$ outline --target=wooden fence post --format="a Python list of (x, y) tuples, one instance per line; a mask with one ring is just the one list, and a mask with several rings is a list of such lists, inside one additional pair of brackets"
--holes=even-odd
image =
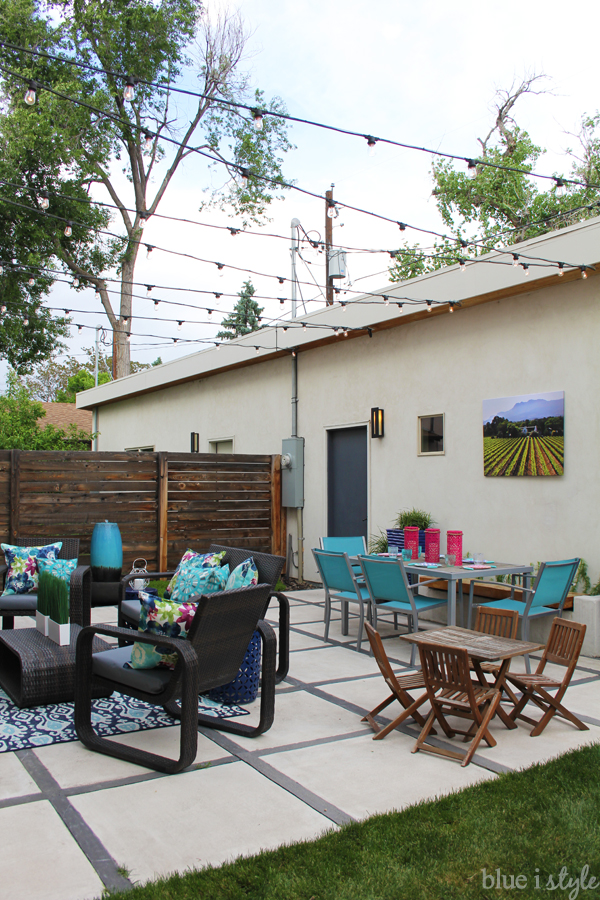
[(13, 543), (19, 536), (20, 489), (20, 450), (11, 450), (10, 492), (10, 539)]
[(281, 455), (273, 455), (271, 459), (271, 524), (272, 542), (271, 552), (276, 555), (281, 555), (285, 556), (285, 512), (282, 507), (281, 502)]
[(168, 454), (160, 451), (157, 455), (157, 471), (158, 513), (157, 517), (158, 521), (158, 553), (159, 571), (163, 572), (167, 570), (168, 561), (167, 556), (168, 520), (167, 514), (168, 504)]

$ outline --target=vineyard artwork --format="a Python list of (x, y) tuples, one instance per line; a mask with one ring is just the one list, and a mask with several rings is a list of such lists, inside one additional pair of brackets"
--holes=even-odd
[(562, 475), (564, 471), (564, 392), (548, 392), (504, 398), (497, 398), (483, 401), (484, 476), (541, 476)]

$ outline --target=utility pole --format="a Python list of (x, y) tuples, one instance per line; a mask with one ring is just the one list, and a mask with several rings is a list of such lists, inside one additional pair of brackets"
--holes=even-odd
[(335, 208), (333, 202), (333, 189), (334, 185), (332, 183), (331, 189), (325, 192), (326, 202), (325, 231), (325, 250), (326, 260), (325, 264), (326, 282), (326, 305), (330, 306), (333, 305), (333, 285), (329, 273), (329, 267), (330, 255), (332, 247), (333, 216), (332, 212)]
[(296, 217), (291, 220), (291, 265), (292, 317), (294, 320), (297, 316), (297, 279), (296, 256), (298, 249), (299, 238), (298, 235), (298, 230), (301, 223)]

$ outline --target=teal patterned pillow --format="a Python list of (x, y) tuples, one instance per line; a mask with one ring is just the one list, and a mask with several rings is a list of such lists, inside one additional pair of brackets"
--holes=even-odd
[(199, 554), (198, 552), (188, 549), (184, 554), (171, 579), (164, 593), (165, 598), (169, 598), (173, 593), (179, 574), (182, 565), (188, 561), (194, 559), (199, 560), (198, 564), (205, 568), (219, 567), (221, 562), (227, 551), (221, 551), (214, 553)]
[[(154, 634), (186, 639), (198, 605), (194, 603), (180, 603), (169, 600), (163, 600), (143, 592), (139, 592), (141, 603), (138, 631)], [(170, 648), (136, 642), (132, 646), (131, 659), (128, 667), (135, 669), (145, 669), (159, 667), (173, 669), (177, 661), (177, 654), (170, 651)]]
[(226, 585), (226, 590), (231, 590), (258, 584), (259, 574), (255, 563), (252, 556), (234, 569), (229, 576)]
[(187, 602), (200, 595), (216, 593), (224, 590), (229, 576), (229, 566), (205, 568), (200, 557), (196, 557), (181, 564), (176, 584), (170, 600), (180, 602)]
[(76, 568), (78, 560), (76, 559), (38, 559), (38, 568), (40, 574), (45, 573), (49, 574), (66, 582), (70, 592), (70, 581), (71, 575)]
[(2, 596), (37, 592), (38, 583), (38, 560), (43, 559), (55, 559), (62, 547), (62, 542), (57, 542), (52, 544), (40, 547), (22, 547), (1, 543), (1, 547), (4, 553), (8, 570), (6, 574), (4, 591)]

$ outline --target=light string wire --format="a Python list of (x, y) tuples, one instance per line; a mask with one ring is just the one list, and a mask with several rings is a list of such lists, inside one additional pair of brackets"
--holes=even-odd
[[(567, 184), (600, 190), (600, 185), (591, 182), (587, 183), (579, 180), (538, 173), (512, 166), (507, 166), (484, 159), (462, 154), (457, 154), (436, 150), (383, 137), (376, 137), (372, 135), (319, 122), (264, 108), (257, 108), (255, 103), (251, 105), (177, 87), (170, 84), (165, 85), (134, 77), (135, 84), (141, 84), (166, 92), (178, 93), (199, 99), (203, 99), (225, 107), (243, 109), (254, 114), (254, 118), (270, 117), (303, 124), (348, 136), (359, 137), (367, 141), (370, 148), (380, 143), (420, 152), (433, 156), (466, 162), (470, 168), (474, 165), (524, 175), (554, 182), (558, 186)], [(132, 77), (60, 56), (23, 47), (0, 39), (0, 46), (37, 56), (43, 57), (116, 78), (126, 82)]]
[[(261, 175), (241, 165), (210, 154), (186, 144), (186, 145), (162, 134), (155, 134), (156, 138), (186, 149), (211, 161), (225, 166), (229, 170), (235, 170), (239, 174), (247, 173), (247, 176), (280, 188), (286, 188), (325, 202), (329, 202), (325, 196), (285, 181), (281, 178), (271, 178), (265, 175)], [(484, 241), (479, 239), (467, 241), (458, 237), (449, 235), (396, 220), (378, 213), (357, 207), (342, 201), (336, 200), (334, 205), (399, 226), (402, 232), (407, 228), (417, 232), (430, 235), (447, 241), (460, 243), (465, 249), (471, 244), (475, 246), (484, 246)], [(71, 97), (37, 81), (36, 86), (58, 97), (88, 109), (125, 127), (143, 133), (147, 131), (145, 127), (129, 120), (93, 106), (81, 100)], [(0, 65), (0, 70), (19, 80), (29, 83), (31, 79)], [(147, 219), (145, 211), (136, 210), (137, 215)], [(588, 185), (595, 188), (600, 186)]]

